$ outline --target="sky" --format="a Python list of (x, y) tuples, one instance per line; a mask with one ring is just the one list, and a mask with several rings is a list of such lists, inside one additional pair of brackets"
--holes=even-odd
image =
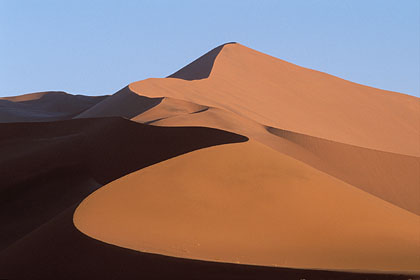
[(153, 77), (166, 77), (218, 45), (233, 41), (298, 65), (328, 73), (355, 82), (383, 89), (420, 96), (420, 1), (416, 0), (329, 0), (288, 0), (247, 0), (135, 1), (100, 1), (90, 0), (54, 1), (40, 0), (36, 1), (0, 0), (0, 96), (10, 96), (39, 91), (60, 90), (75, 94), (97, 95), (111, 94), (132, 82)]

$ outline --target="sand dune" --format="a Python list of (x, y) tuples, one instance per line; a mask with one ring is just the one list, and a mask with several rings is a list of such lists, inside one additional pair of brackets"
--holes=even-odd
[(229, 44), (236, 44), (233, 42), (227, 43), (219, 46), (210, 51), (176, 72), (168, 76), (168, 78), (176, 78), (186, 80), (197, 80), (204, 79), (209, 77), (212, 71), (216, 58), (225, 46)]
[(420, 216), (420, 158), (358, 147), (292, 132), (273, 128), (268, 128), (269, 131), (297, 145), (305, 150), (305, 153), (283, 150), (283, 152), (316, 168), (378, 197), (416, 214)]
[(74, 214), (74, 223), (78, 229), (90, 236), (108, 243), (145, 252), (151, 252), (180, 257), (261, 265), (303, 268), (394, 271), (420, 271), (419, 255), (420, 247), (420, 220), (418, 216), (359, 190), (293, 159), (255, 142), (247, 142), (204, 149), (180, 156), (125, 176), (96, 191), (81, 203)]
[(152, 78), (133, 83), (126, 88), (95, 106), (77, 117), (89, 117), (114, 115), (133, 118), (158, 105), (162, 98), (171, 98), (210, 107), (219, 108), (268, 126), (362, 147), (407, 155), (420, 156), (420, 132), (418, 126), (420, 122), (420, 100), (415, 97), (356, 84), (318, 71), (307, 69), (261, 53), (236, 43), (230, 43), (217, 48), (167, 78)]
[[(153, 123), (160, 122), (166, 119), (200, 113), (204, 111), (209, 109), (209, 107), (204, 106), (190, 102), (172, 98), (166, 98), (168, 97), (162, 99), (161, 103), (150, 109), (132, 118), (132, 120), (137, 122), (149, 124)], [(203, 126), (208, 126), (207, 124)]]
[(325, 280), (358, 280), (362, 279), (369, 280), (398, 280), (417, 279), (413, 275), (389, 274), (356, 273), (302, 269), (296, 269), (243, 265), (182, 259), (131, 250), (112, 245), (90, 238), (76, 229), (73, 224), (73, 213), (76, 207), (71, 207), (63, 213), (0, 253), (0, 278), (14, 279), (145, 279), (234, 279), (253, 280), (257, 279), (290, 280), (302, 279)]
[(161, 102), (162, 98), (149, 98), (144, 96), (140, 96), (132, 92), (129, 87), (125, 87), (102, 102), (99, 103), (75, 117), (78, 118), (103, 117), (118, 117), (131, 118), (146, 111), (151, 108), (155, 106)]
[[(214, 279), (415, 279), (407, 274), (420, 272), (420, 98), (360, 85), (323, 73), (298, 66), (234, 43), (229, 43), (218, 47), (166, 78), (148, 79), (130, 84), (111, 96), (93, 97), (71, 95), (61, 92), (43, 92), (0, 99), (0, 122), (39, 122), (0, 124), (0, 255), (0, 278), (153, 278)], [(387, 274), (347, 273), (354, 270), (373, 271)]]
[(107, 183), (131, 172), (163, 160), (197, 149), (214, 145), (239, 141), (246, 141), (245, 137), (223, 131), (207, 128), (162, 128), (143, 125), (119, 118), (104, 118), (102, 119), (87, 119), (42, 123), (30, 123), (0, 124), (0, 183), (0, 223), (2, 227), (0, 234), (0, 250), (6, 247), (73, 204), (78, 202), (103, 184)]
[(14, 102), (20, 102), (25, 101), (36, 100), (41, 98), (45, 95), (52, 94), (67, 94), (67, 93), (59, 91), (48, 91), (44, 92), (40, 92), (25, 94), (16, 96), (4, 97), (0, 97), (0, 100), (6, 100)]
[(209, 78), (189, 81), (181, 79), (168, 78), (164, 79), (148, 79), (130, 84), (130, 89), (142, 96), (155, 97), (171, 97), (207, 106), (221, 108), (252, 119), (266, 125), (349, 144), (396, 153), (420, 156), (420, 133), (418, 127), (420, 120), (420, 100), (415, 97), (377, 89), (357, 84), (323, 73), (297, 66), (237, 44), (229, 44), (224, 46), (215, 59)]
[(0, 122), (21, 122), (48, 121), (70, 119), (98, 103), (104, 100), (108, 96), (93, 96), (73, 95), (63, 92), (39, 92), (37, 93), (27, 94), (19, 96), (0, 98)]
[(164, 98), (163, 102), (131, 120), (161, 126), (200, 126), (217, 128), (247, 136), (276, 150), (310, 165), (322, 171), (416, 214), (420, 214), (420, 158), (374, 150), (350, 145), (266, 126), (233, 113), (217, 108), (208, 108), (204, 106), (179, 100)]

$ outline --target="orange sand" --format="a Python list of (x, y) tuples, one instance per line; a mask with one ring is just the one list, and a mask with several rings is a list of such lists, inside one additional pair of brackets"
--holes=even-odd
[(420, 271), (420, 220), (418, 216), (357, 189), (309, 166), (252, 141), (241, 144), (232, 144), (203, 149), (171, 159), (125, 176), (96, 191), (81, 203), (75, 212), (74, 221), (77, 228), (91, 237), (119, 246), (143, 251), (188, 258), (273, 266), (328, 269), (399, 271)]
[(216, 58), (209, 78), (200, 80), (188, 81), (174, 78), (156, 79), (149, 79), (130, 84), (130, 89), (140, 95), (151, 97), (171, 97), (199, 104), (228, 110), (266, 125), (319, 137), (344, 143), (391, 152), (420, 156), (420, 102), (418, 98), (406, 95), (373, 88), (357, 84), (323, 73), (297, 66), (237, 44), (229, 44), (224, 46)]
[(133, 83), (116, 94), (90, 108), (77, 117), (122, 116), (137, 122), (159, 126), (200, 126), (217, 128), (241, 134), (251, 139), (249, 143), (224, 145), (193, 152), (149, 167), (116, 180), (85, 199), (75, 213), (74, 222), (78, 229), (92, 237), (108, 243), (137, 250), (187, 258), (262, 265), (304, 268), (420, 272), (420, 150), (420, 100), (415, 97), (356, 84), (327, 74), (297, 66), (237, 44), (226, 44), (215, 49), (167, 78), (145, 80)]

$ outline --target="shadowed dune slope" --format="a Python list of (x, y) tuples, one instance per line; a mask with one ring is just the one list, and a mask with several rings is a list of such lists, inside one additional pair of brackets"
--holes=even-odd
[[(172, 120), (181, 116), (189, 116), (193, 114), (197, 114), (205, 111), (209, 109), (209, 107), (177, 99), (166, 97), (162, 99), (161, 103), (152, 108), (132, 118), (131, 120), (142, 123), (150, 124), (159, 123), (167, 118)], [(198, 125), (203, 126), (212, 127), (211, 125), (205, 124), (206, 125), (200, 124)]]
[[(212, 107), (224, 109), (266, 125), (348, 144), (396, 153), (420, 156), (420, 132), (418, 126), (420, 119), (420, 100), (415, 97), (356, 84), (324, 73), (304, 68), (264, 54), (238, 44), (228, 44), (223, 47), (215, 58), (209, 78), (191, 81), (177, 78), (148, 79), (130, 84), (129, 88), (140, 95), (153, 98), (170, 97)], [(183, 73), (188, 73), (189, 66), (183, 69)], [(196, 67), (191, 67), (191, 73), (195, 73)], [(213, 58), (213, 52), (207, 54)]]
[(144, 253), (119, 247), (101, 242), (86, 236), (75, 228), (73, 224), (73, 214), (75, 206), (65, 212), (0, 253), (0, 278), (13, 279), (163, 279), (241, 279), (245, 280), (264, 279), (273, 279), (292, 280), (301, 279), (324, 280), (361, 280), (395, 280), (418, 279), (414, 276), (408, 275), (373, 274), (295, 269), (242, 265), (201, 261), (176, 258), (153, 254)]
[[(0, 126), (0, 278), (37, 279), (169, 279), (420, 279), (415, 276), (401, 276), (394, 273), (420, 273), (420, 98), (356, 84), (327, 74), (295, 65), (234, 43), (228, 43), (216, 48), (166, 78), (148, 79), (130, 84), (111, 96), (91, 97), (70, 95), (63, 92), (44, 92), (0, 99), (0, 122)], [(385, 274), (334, 272), (325, 270), (378, 271)]]
[(144, 125), (119, 118), (105, 118), (101, 119), (85, 119), (43, 123), (24, 123), (0, 124), (0, 210), (0, 249), (9, 245), (68, 207), (82, 199), (98, 187), (131, 172), (166, 159), (200, 148), (227, 143), (244, 141), (248, 138), (236, 134), (209, 128), (163, 128)]
[(162, 98), (149, 98), (144, 96), (140, 96), (132, 92), (128, 86), (122, 89), (102, 102), (80, 114), (76, 118), (104, 117), (122, 117), (130, 119), (140, 114), (157, 105), (161, 102)]
[(114, 181), (93, 193), (80, 204), (74, 215), (74, 223), (79, 230), (92, 237), (108, 243), (141, 251), (180, 257), (226, 262), (302, 268), (384, 271), (420, 271), (419, 255), (420, 247), (420, 221), (418, 216), (384, 201), (254, 141), (245, 143), (225, 145), (204, 149), (180, 156), (133, 173)]
[(39, 92), (37, 93), (27, 94), (19, 96), (0, 98), (0, 122), (22, 122), (49, 121), (70, 119), (107, 98), (107, 96), (93, 96), (73, 95), (63, 92)]
[(217, 47), (207, 53), (176, 72), (167, 77), (170, 78), (175, 78), (187, 80), (198, 80), (208, 78), (210, 75), (216, 58), (225, 45), (234, 44), (234, 42), (230, 43), (227, 43)]

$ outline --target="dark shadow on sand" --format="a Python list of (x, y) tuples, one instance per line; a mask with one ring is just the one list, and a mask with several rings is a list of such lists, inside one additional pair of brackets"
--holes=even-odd
[(211, 72), (216, 58), (225, 45), (230, 44), (235, 44), (235, 42), (230, 42), (217, 47), (210, 51), (205, 54), (192, 62), (166, 78), (175, 78), (187, 80), (198, 80), (208, 78)]

